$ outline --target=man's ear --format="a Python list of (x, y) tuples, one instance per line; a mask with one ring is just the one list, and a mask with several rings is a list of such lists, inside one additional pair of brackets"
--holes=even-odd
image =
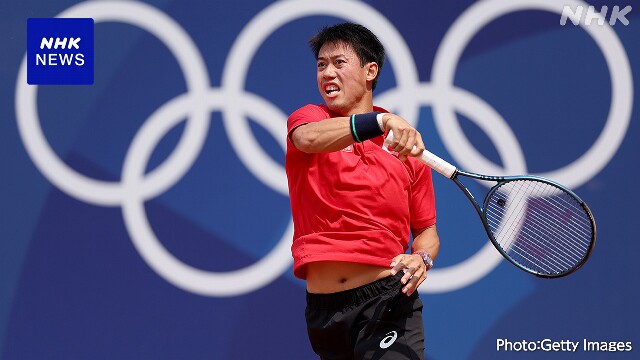
[(371, 62), (366, 65), (367, 71), (367, 79), (368, 81), (372, 81), (377, 77), (379, 69), (378, 66), (379, 65), (375, 62)]

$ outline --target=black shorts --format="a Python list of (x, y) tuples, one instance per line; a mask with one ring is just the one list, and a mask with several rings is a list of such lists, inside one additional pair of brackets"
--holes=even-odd
[(324, 360), (362, 360), (367, 359), (420, 360), (424, 359), (424, 333), (422, 313), (422, 303), (416, 291), (409, 297), (402, 293), (401, 273), (354, 289), (330, 294), (312, 294), (307, 292), (307, 300), (306, 317), (308, 333), (313, 350)]

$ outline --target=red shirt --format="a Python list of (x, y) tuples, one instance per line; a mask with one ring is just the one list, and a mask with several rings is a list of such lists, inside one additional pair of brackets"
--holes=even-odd
[[(340, 151), (311, 154), (302, 152), (294, 146), (289, 137), (286, 156), (286, 166), (294, 228), (292, 251), (294, 259), (294, 276), (306, 280), (306, 264), (317, 261), (346, 261), (388, 267), (393, 257), (406, 251), (410, 241), (410, 229), (419, 229), (435, 224), (435, 202), (430, 168), (413, 158), (403, 162), (382, 148), (384, 136), (359, 143), (355, 143)], [(288, 132), (303, 124), (335, 117), (325, 105), (306, 105), (291, 114), (288, 120)], [(373, 107), (376, 112), (388, 112), (381, 108)]]

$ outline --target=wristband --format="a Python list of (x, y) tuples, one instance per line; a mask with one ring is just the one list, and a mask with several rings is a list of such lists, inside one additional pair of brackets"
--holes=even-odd
[(384, 134), (379, 125), (377, 118), (378, 112), (370, 112), (372, 113), (358, 114), (351, 115), (350, 120), (350, 126), (351, 134), (354, 140), (359, 143), (361, 142)]
[(384, 124), (383, 119), (384, 113), (379, 113), (376, 115), (376, 119), (380, 128), (381, 131), (385, 132)]
[(426, 271), (427, 271), (433, 267), (433, 260), (429, 253), (428, 253), (421, 251), (415, 251), (417, 252), (413, 252), (413, 254), (416, 254), (421, 256), (426, 267)]

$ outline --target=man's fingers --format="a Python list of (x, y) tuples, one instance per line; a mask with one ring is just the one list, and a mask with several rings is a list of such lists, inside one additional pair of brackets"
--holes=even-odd
[[(396, 261), (394, 259), (394, 262), (392, 262), (393, 267), (391, 270), (391, 274), (392, 276), (397, 274), (399, 272), (407, 266), (401, 261), (400, 260)], [(395, 266), (394, 264), (395, 262)]]
[(421, 135), (416, 129), (410, 128), (400, 129), (395, 132), (393, 140), (388, 147), (393, 151), (397, 152), (401, 161), (405, 161), (408, 156), (416, 157), (421, 155), (424, 150), (424, 146)]
[(401, 281), (403, 284), (407, 284), (412, 277), (413, 277), (416, 270), (415, 268), (409, 267), (406, 272), (404, 276), (402, 277)]
[(417, 275), (417, 274), (412, 277), (411, 278), (403, 288), (403, 293), (404, 293), (408, 296), (409, 296), (414, 292), (417, 290), (420, 285), (426, 278), (426, 273), (421, 273), (423, 274)]
[(417, 132), (416, 139), (416, 143), (411, 152), (411, 156), (415, 157), (420, 156), (425, 149), (425, 147), (422, 139), (420, 134), (418, 133)]
[(420, 285), (426, 278), (426, 272), (421, 259), (418, 261), (411, 256), (399, 255), (392, 259), (390, 266), (392, 266), (391, 272), (392, 276), (404, 270), (404, 274), (399, 281), (404, 285), (402, 291), (404, 293), (408, 296), (415, 292)]

